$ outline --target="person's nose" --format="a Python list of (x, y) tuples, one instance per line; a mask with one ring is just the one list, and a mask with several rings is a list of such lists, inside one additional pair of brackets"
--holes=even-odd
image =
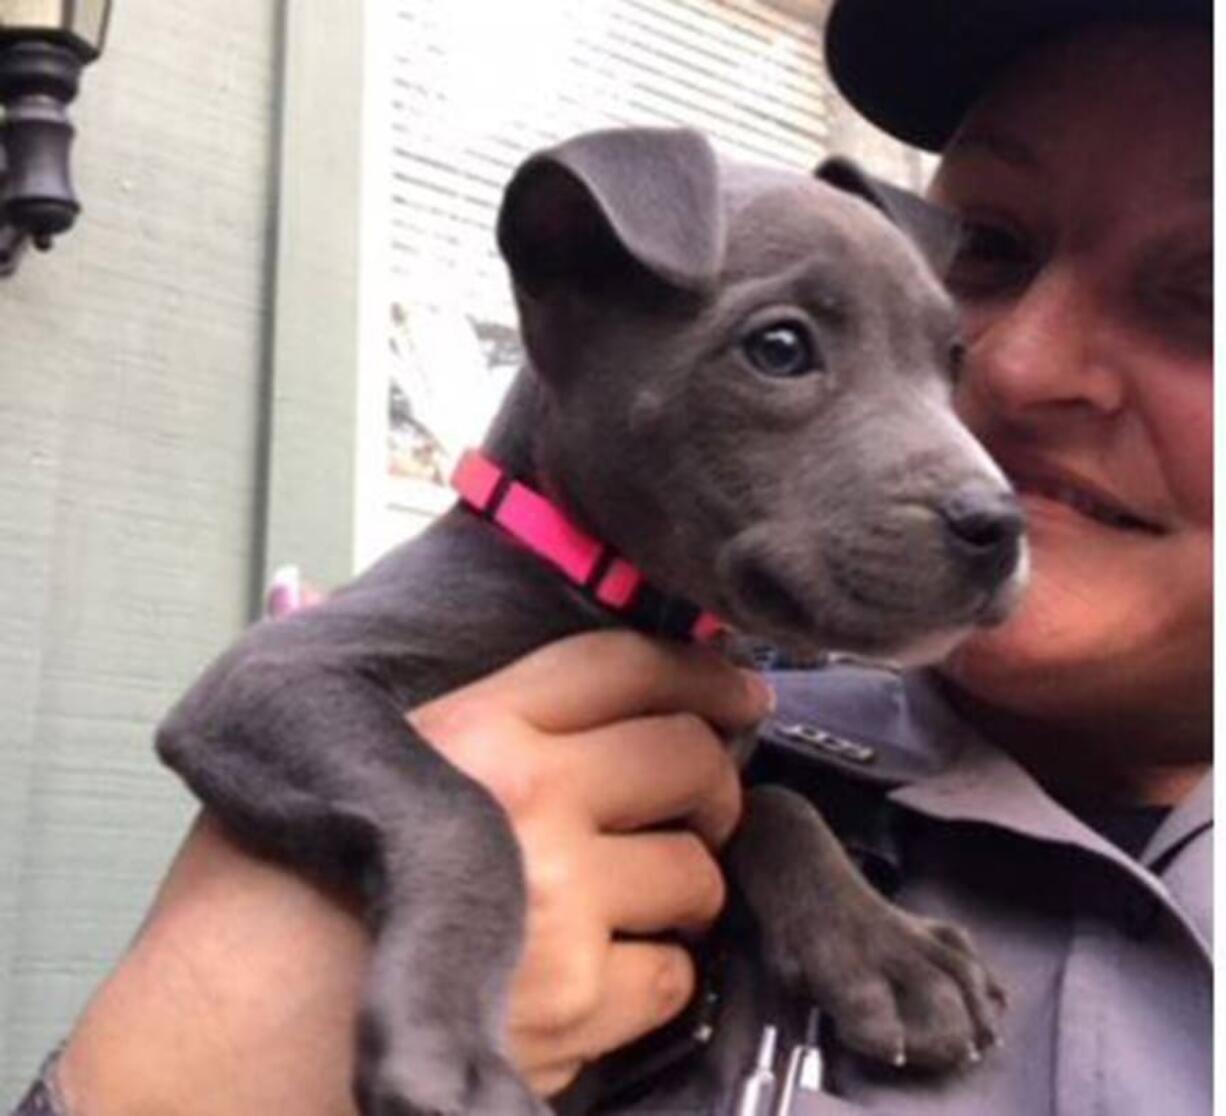
[(1002, 417), (1021, 420), (1034, 411), (1054, 408), (1063, 414), (1116, 412), (1124, 400), (1124, 383), (1110, 324), (1092, 283), (1072, 265), (1045, 267), (1021, 292), (971, 311), (966, 387), (980, 396)]

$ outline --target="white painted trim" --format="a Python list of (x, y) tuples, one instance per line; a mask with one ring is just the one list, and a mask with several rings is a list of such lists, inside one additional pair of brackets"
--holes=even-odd
[(308, 579), (330, 586), (351, 577), (355, 552), (358, 454), (358, 369), (362, 357), (360, 308), (363, 104), (364, 12), (369, 0), (286, 0), (277, 230), (276, 281), (269, 430), (267, 500), (264, 530), (264, 577), (286, 562), (299, 565)]
[(392, 295), (389, 229), (392, 223), (389, 184), (391, 180), (393, 59), (387, 47), (393, 36), (394, 5), (368, 0), (365, 6), (364, 97), (360, 163), (363, 183), (360, 197), (356, 400), (357, 414), (352, 557), (354, 570), (367, 566), (383, 550), (388, 497), (388, 419), (390, 310)]

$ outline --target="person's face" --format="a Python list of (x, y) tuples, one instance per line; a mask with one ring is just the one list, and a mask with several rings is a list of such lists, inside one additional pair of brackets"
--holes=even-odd
[(960, 412), (1022, 494), (1032, 545), (1032, 585), (1016, 615), (1001, 627), (978, 634), (946, 666), (948, 674), (970, 694), (1013, 712), (1133, 727), (1140, 736), (1165, 726), (1203, 752), (1211, 697), (1212, 532), (1212, 316), (1211, 49), (1209, 37), (1189, 29), (1096, 28), (1041, 49), (1012, 69), (972, 111), (943, 159), (932, 194), (971, 221), (971, 231), (949, 280), (964, 312), (969, 360), (956, 398)]

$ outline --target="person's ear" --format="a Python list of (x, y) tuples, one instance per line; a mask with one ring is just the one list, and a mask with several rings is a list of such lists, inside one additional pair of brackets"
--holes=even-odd
[(724, 232), (717, 161), (709, 141), (693, 130), (634, 128), (588, 133), (533, 156), (516, 172), (504, 196), (497, 227), (498, 244), (520, 293), (539, 299), (557, 289), (601, 294), (652, 281), (686, 293), (703, 294), (712, 289), (723, 262)]
[(852, 161), (843, 157), (832, 157), (819, 164), (814, 173), (817, 178), (839, 189), (857, 196), (875, 206), (913, 240), (938, 276), (944, 278), (958, 251), (965, 228), (956, 214), (932, 203), (915, 193), (886, 182), (869, 174)]

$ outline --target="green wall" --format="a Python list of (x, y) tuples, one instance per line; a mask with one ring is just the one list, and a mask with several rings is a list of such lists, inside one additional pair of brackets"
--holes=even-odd
[(87, 73), (79, 106), (76, 177), (86, 210), (79, 227), (50, 256), (27, 257), (18, 275), (0, 283), (0, 953), (0, 1109), (7, 1110), (47, 1047), (64, 1031), (93, 985), (127, 942), (190, 814), (190, 803), (151, 755), (151, 726), (193, 673), (247, 620), (262, 559), (268, 382), (280, 13), (276, 0), (207, 0), (203, 3), (116, 0), (111, 42), (103, 59)]

